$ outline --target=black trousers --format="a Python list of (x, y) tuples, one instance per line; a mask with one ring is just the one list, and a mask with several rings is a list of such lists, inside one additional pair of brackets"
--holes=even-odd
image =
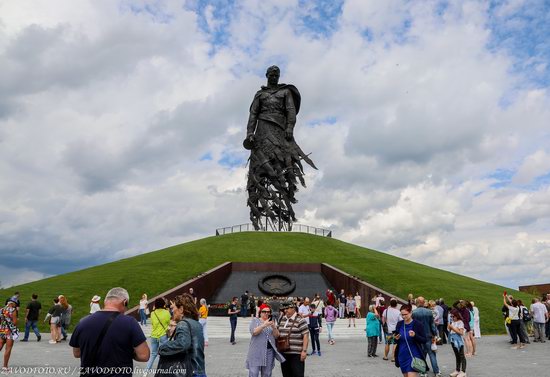
[(309, 328), (311, 340), (312, 350), (315, 351), (320, 351), (320, 350), (319, 329)]
[(460, 349), (458, 349), (453, 345), (452, 344), (452, 348), (454, 352), (456, 361), (456, 371), (460, 371), (465, 372), (466, 370), (466, 360), (464, 352), (464, 346), (460, 346)]
[(443, 324), (437, 326), (439, 334), (440, 339), (441, 337), (441, 342), (442, 344), (446, 344), (447, 342), (447, 333), (446, 335), (447, 326)]
[(525, 339), (521, 331), (521, 326), (519, 318), (518, 320), (512, 320), (509, 327), (512, 339), (512, 344), (517, 344), (518, 336), (519, 338), (520, 343), (526, 343), (529, 339)]
[(283, 377), (304, 377), (305, 367), (305, 362), (300, 361), (300, 354), (286, 354), (286, 353), (282, 355), (285, 357), (286, 361), (281, 364), (281, 368)]
[(231, 330), (230, 341), (231, 342), (235, 342), (235, 332), (237, 324), (237, 317), (230, 317)]

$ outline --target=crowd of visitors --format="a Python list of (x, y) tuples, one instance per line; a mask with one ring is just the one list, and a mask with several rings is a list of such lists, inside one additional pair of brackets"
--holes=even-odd
[[(139, 305), (139, 322), (123, 314), (128, 310), (129, 296), (126, 290), (118, 287), (110, 290), (105, 297), (103, 310), (100, 305), (101, 297), (96, 295), (90, 301), (90, 314), (77, 324), (69, 342), (75, 357), (80, 358), (82, 367), (133, 367), (133, 360), (147, 362), (147, 369), (152, 371), (158, 358), (158, 368), (178, 366), (192, 370), (195, 377), (206, 376), (204, 350), (208, 345), (207, 326), (209, 307), (205, 299), (198, 300), (192, 289), (170, 301), (160, 298), (155, 299), (150, 313), (146, 294), (142, 295)], [(378, 344), (384, 344), (383, 359), (392, 361), (405, 377), (424, 376), (429, 372), (436, 376), (441, 376), (436, 355), (449, 344), (455, 357), (455, 368), (450, 377), (465, 377), (469, 358), (477, 356), (477, 339), (481, 338), (479, 310), (471, 300), (457, 300), (449, 308), (443, 299), (430, 300), (410, 294), (406, 303), (395, 299), (376, 295), (368, 307), (364, 329), (366, 337), (366, 357), (378, 357)], [(309, 297), (255, 297), (247, 291), (240, 297), (233, 297), (227, 308), (231, 328), (230, 343), (236, 344), (235, 333), (238, 315), (253, 317), (249, 326), (251, 337), (245, 364), (250, 376), (270, 377), (277, 361), (284, 377), (304, 376), (306, 357), (321, 356), (321, 335), (326, 327), (328, 345), (335, 345), (334, 324), (341, 318), (347, 318), (347, 327), (356, 326), (355, 319), (360, 316), (361, 296), (357, 293), (353, 295), (342, 290), (337, 294), (329, 290), (322, 296), (317, 293)], [(502, 310), (505, 325), (513, 349), (524, 349), (530, 341), (544, 343), (550, 338), (550, 294), (533, 299), (529, 307), (504, 292)], [(8, 364), (15, 340), (19, 339), (18, 320), (20, 308), (19, 293), (15, 292), (5, 303), (0, 313), (0, 350), (4, 350), (3, 371), (9, 371)], [(43, 320), (50, 325), (51, 345), (67, 340), (73, 309), (64, 294), (54, 299)], [(37, 295), (33, 294), (25, 309), (25, 334), (20, 342), (28, 342), (31, 328), (39, 342), (42, 337), (37, 326), (42, 306)], [(152, 326), (149, 345), (143, 331), (149, 317)]]

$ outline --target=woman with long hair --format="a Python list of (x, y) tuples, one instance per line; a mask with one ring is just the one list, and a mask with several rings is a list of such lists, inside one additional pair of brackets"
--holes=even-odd
[(44, 322), (48, 322), (50, 326), (50, 330), (51, 338), (49, 342), (50, 344), (54, 344), (58, 343), (61, 339), (61, 335), (59, 324), (61, 320), (61, 316), (63, 309), (59, 302), (59, 298), (55, 297), (53, 301), (53, 306), (49, 310)]
[(10, 298), (4, 308), (0, 309), (0, 352), (3, 348), (5, 344), (6, 348), (4, 352), (2, 374), (10, 372), (8, 365), (14, 342), (18, 337), (17, 320), (17, 311), (16, 307), (17, 303)]
[(451, 320), (446, 327), (449, 331), (449, 340), (451, 344), (453, 351), (455, 355), (456, 366), (455, 371), (450, 374), (451, 377), (466, 377), (466, 359), (464, 351), (464, 345), (463, 336), (465, 332), (464, 324), (460, 313), (457, 309), (453, 309), (450, 314)]
[(148, 307), (148, 301), (147, 296), (144, 292), (139, 303), (140, 325), (146, 325), (147, 321), (147, 315), (146, 311)]
[(468, 310), (470, 315), (470, 319), (469, 323), (470, 331), (467, 332), (468, 339), (471, 346), (471, 356), (475, 356), (476, 354), (476, 341), (474, 336), (475, 316), (475, 312), (472, 305), (470, 301), (466, 301), (465, 303), (466, 307)]
[(354, 297), (354, 299), (356, 303), (356, 318), (360, 319), (361, 317), (360, 308), (361, 310), (362, 304), (362, 299), (358, 291), (356, 294)]
[[(509, 302), (505, 294), (503, 299), (504, 305), (508, 308), (510, 321), (510, 334), (512, 338), (513, 349), (523, 349), (525, 346), (526, 340), (520, 330), (520, 320), (519, 313), (520, 309), (517, 301), (514, 299), (511, 300), (511, 303), (507, 303)], [(519, 336), (519, 345), (517, 345)]]
[(69, 304), (67, 298), (63, 295), (58, 296), (59, 302), (62, 308), (61, 317), (58, 327), (60, 331), (62, 336), (62, 340), (67, 340), (67, 331), (71, 322), (73, 307)]
[(187, 352), (191, 352), (191, 361), (193, 372), (193, 377), (206, 377), (204, 351), (204, 341), (201, 324), (198, 322), (199, 314), (193, 297), (187, 293), (175, 297), (171, 305), (174, 319), (177, 323), (175, 330), (170, 339), (160, 346), (158, 351), (161, 358), (159, 365), (161, 369), (162, 357)]
[(472, 300), (471, 303), (474, 313), (474, 337), (479, 339), (480, 337), (481, 339), (480, 322), (479, 309), (476, 307), (474, 302)]
[(147, 370), (151, 369), (158, 354), (158, 348), (168, 339), (167, 334), (167, 330), (169, 330), (171, 316), (169, 311), (165, 307), (165, 302), (163, 298), (157, 298), (154, 302), (154, 308), (151, 314), (152, 331), (151, 334), (151, 350), (150, 357), (147, 364)]
[(471, 316), (469, 309), (467, 307), (465, 300), (459, 300), (453, 304), (453, 307), (457, 309), (460, 312), (465, 329), (463, 337), (465, 345), (465, 357), (471, 357), (473, 350), (473, 345), (471, 341), (470, 335), (469, 333), (473, 330), (470, 326), (470, 322)]
[(422, 345), (426, 343), (427, 339), (424, 334), (425, 334), (424, 328), (421, 322), (417, 321), (412, 318), (412, 306), (409, 304), (404, 304), (400, 309), (402, 320), (397, 323), (394, 334), (394, 338), (397, 342), (395, 353), (397, 356), (395, 359), (395, 365), (400, 368), (404, 377), (418, 377), (418, 371), (412, 368), (412, 362), (414, 358), (423, 360), (427, 370), (427, 364), (422, 351)]

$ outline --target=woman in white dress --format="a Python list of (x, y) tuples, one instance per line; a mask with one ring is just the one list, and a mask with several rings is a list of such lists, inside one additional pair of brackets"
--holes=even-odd
[(359, 292), (356, 292), (354, 299), (356, 303), (356, 314), (357, 318), (361, 318), (360, 310), (361, 308), (361, 297), (359, 294)]
[(480, 325), (479, 313), (479, 309), (476, 307), (474, 302), (472, 300), (471, 304), (473, 308), (474, 314), (474, 337), (477, 338), (481, 338)]

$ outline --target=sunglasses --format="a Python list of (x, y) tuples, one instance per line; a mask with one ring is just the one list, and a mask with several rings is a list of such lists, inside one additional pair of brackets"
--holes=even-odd
[(262, 310), (261, 313), (271, 313), (271, 311)]

